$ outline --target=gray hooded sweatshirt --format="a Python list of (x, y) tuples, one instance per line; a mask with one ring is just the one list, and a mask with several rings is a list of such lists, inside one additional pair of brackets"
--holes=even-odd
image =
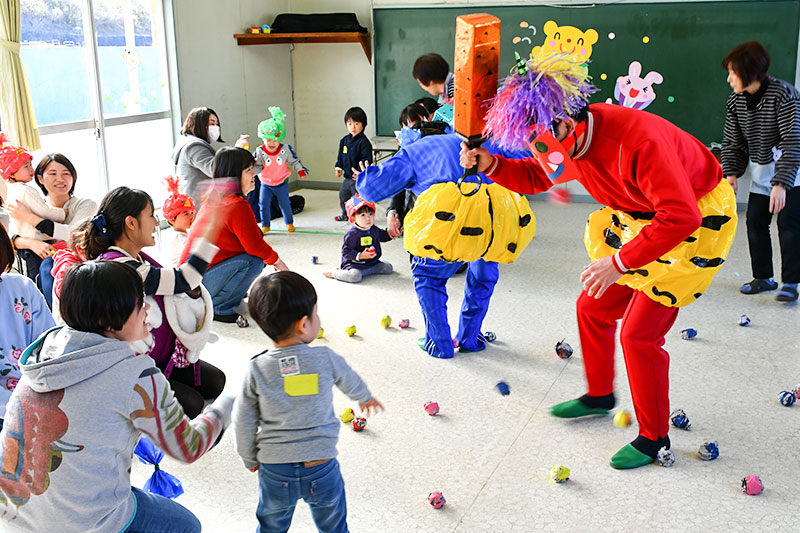
[(189, 420), (175, 399), (167, 381), (148, 355), (135, 355), (126, 342), (65, 327), (51, 329), (25, 350), (19, 362), (23, 376), (10, 398), (0, 439), (0, 528), (3, 532), (110, 532), (123, 531), (134, 517), (136, 505), (131, 489), (130, 472), (134, 448), (141, 434), (145, 434), (163, 451), (180, 462), (193, 462), (209, 450), (230, 420), (232, 398), (219, 399), (194, 420)]
[(195, 204), (199, 208), (201, 203), (200, 199), (202, 192), (199, 187), (204, 182), (211, 179), (214, 158), (216, 152), (210, 143), (204, 139), (191, 135), (182, 135), (177, 141), (172, 154), (172, 160), (175, 165), (175, 174), (179, 177), (181, 189), (194, 200)]

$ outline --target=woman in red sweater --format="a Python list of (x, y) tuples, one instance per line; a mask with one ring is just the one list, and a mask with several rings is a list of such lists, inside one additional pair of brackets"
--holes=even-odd
[[(231, 190), (214, 209), (218, 210), (217, 219), (225, 221), (216, 243), (219, 249), (203, 278), (203, 284), (211, 295), (214, 307), (214, 321), (236, 323), (241, 327), (247, 327), (247, 321), (233, 310), (246, 295), (251, 283), (262, 271), (265, 264), (274, 266), (275, 270), (288, 270), (287, 266), (264, 240), (252, 210), (245, 197), (255, 186), (254, 159), (251, 153), (241, 148), (226, 147), (219, 150), (214, 159), (213, 176), (215, 180), (230, 180)], [(188, 241), (181, 257), (181, 263), (187, 260), (193, 241), (205, 226), (205, 219), (209, 217), (211, 211), (203, 204), (189, 233)]]

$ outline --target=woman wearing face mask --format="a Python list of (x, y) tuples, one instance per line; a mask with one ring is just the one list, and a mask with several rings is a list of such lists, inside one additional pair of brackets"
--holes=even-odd
[[(175, 174), (181, 179), (181, 189), (193, 199), (198, 210), (202, 201), (202, 189), (199, 185), (213, 176), (212, 167), (216, 151), (210, 143), (217, 142), (226, 142), (222, 139), (219, 118), (213, 109), (205, 107), (198, 107), (191, 110), (187, 116), (180, 132), (181, 136), (176, 144), (172, 154), (172, 160), (176, 167)], [(247, 144), (248, 135), (241, 135), (235, 144), (236, 147), (245, 148)]]

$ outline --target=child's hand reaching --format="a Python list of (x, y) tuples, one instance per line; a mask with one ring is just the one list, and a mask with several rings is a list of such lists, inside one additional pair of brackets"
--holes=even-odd
[(335, 168), (335, 175), (337, 178), (341, 178), (342, 177), (344, 173), (343, 169), (339, 168)]
[(360, 410), (362, 413), (366, 411), (366, 416), (371, 416), (373, 408), (376, 415), (378, 411), (385, 411), (384, 406), (376, 399), (373, 396), (370, 400), (364, 403), (360, 403), (359, 406)]

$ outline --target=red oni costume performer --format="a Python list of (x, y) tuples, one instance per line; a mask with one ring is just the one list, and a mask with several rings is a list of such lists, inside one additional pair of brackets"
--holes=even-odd
[[(572, 155), (573, 177), (582, 184), (595, 200), (608, 206), (590, 215), (584, 239), (592, 261), (610, 256), (621, 277), (598, 298), (583, 291), (577, 301), (577, 314), (589, 394), (553, 407), (553, 415), (568, 418), (607, 413), (614, 405), (614, 361), (616, 321), (622, 319), (620, 337), (641, 437), (621, 449), (610, 461), (614, 468), (634, 468), (652, 462), (660, 446), (669, 447), (669, 355), (663, 348), (665, 336), (676, 320), (679, 307), (692, 302), (704, 292), (727, 255), (736, 229), (735, 197), (714, 157), (697, 139), (656, 115), (615, 105), (595, 104), (588, 106), (588, 118), (577, 125), (578, 134), (563, 142), (576, 141)], [(495, 155), (485, 174), (506, 188), (529, 195), (548, 190), (556, 182), (566, 181), (557, 165), (540, 164), (536, 159), (510, 160)], [(564, 114), (554, 117), (556, 124), (566, 118)], [(543, 124), (532, 116), (528, 123)], [(535, 140), (530, 144), (535, 154)]]

